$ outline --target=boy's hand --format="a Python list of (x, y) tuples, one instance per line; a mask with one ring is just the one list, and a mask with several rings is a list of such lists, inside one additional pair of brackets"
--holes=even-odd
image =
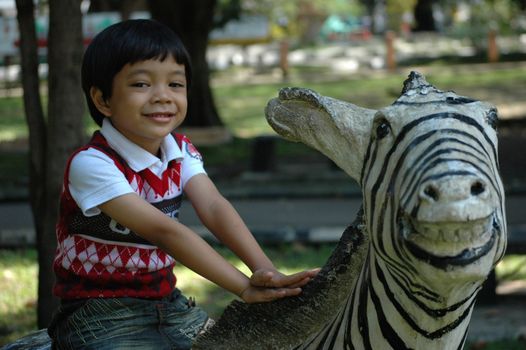
[(242, 292), (240, 296), (246, 303), (254, 303), (269, 302), (278, 299), (297, 295), (301, 293), (301, 288), (274, 288), (256, 287), (251, 285)]
[(279, 288), (296, 289), (305, 285), (321, 270), (319, 268), (300, 272), (290, 275), (285, 275), (276, 270), (264, 269), (256, 270), (251, 277), (250, 280), (251, 285), (256, 287)]
[(250, 286), (243, 291), (240, 296), (245, 302), (249, 303), (266, 302), (286, 297), (294, 296), (300, 294), (302, 290), (301, 287), (307, 283), (318, 273), (320, 269), (304, 271), (290, 275), (285, 275), (273, 269), (261, 269), (256, 271), (255, 271), (250, 280)]

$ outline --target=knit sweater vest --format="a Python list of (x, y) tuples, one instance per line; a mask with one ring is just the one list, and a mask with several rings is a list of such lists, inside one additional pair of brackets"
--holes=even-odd
[[(54, 294), (62, 299), (130, 297), (158, 299), (170, 294), (176, 284), (176, 278), (173, 272), (175, 261), (172, 257), (138, 235), (119, 224), (103, 213), (88, 217), (84, 215), (69, 192), (68, 177), (71, 160), (77, 153), (90, 148), (94, 148), (104, 153), (112, 159), (117, 167), (140, 196), (146, 199), (148, 191), (155, 191), (162, 199), (151, 204), (170, 216), (176, 218), (181, 203), (182, 193), (180, 176), (181, 164), (178, 160), (172, 160), (160, 179), (148, 169), (138, 172), (131, 169), (123, 158), (111, 148), (102, 134), (96, 132), (89, 143), (75, 152), (68, 161), (64, 177), (64, 185), (61, 193), (59, 218), (56, 226), (57, 246), (53, 267), (56, 277)], [(166, 196), (168, 186), (177, 186), (179, 190), (176, 196)], [(183, 135), (175, 134), (175, 138), (180, 148), (184, 141), (191, 145)]]

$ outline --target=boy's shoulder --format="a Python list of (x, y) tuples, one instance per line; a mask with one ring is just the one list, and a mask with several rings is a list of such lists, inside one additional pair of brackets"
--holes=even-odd
[(177, 143), (177, 144), (184, 156), (188, 155), (190, 157), (197, 160), (202, 161), (203, 159), (200, 153), (190, 140), (185, 134), (177, 133), (173, 132), (171, 135), (173, 136)]
[(101, 159), (105, 163), (114, 164), (122, 171), (126, 162), (124, 158), (115, 150), (111, 147), (103, 135), (99, 131), (95, 131), (90, 140), (82, 146), (76, 149), (70, 156), (67, 166), (67, 172), (72, 165), (76, 167), (80, 166), (84, 169), (87, 167), (100, 166)]
[(189, 142), (189, 139), (185, 136), (187, 135), (179, 133), (173, 132), (170, 135), (174, 138), (177, 144), (181, 149), (184, 140), (184, 142)]
[(88, 150), (91, 148), (96, 150), (105, 154), (111, 158), (118, 161), (120, 163), (125, 163), (125, 161), (118, 151), (112, 148), (106, 139), (101, 132), (97, 130), (93, 134), (89, 142), (85, 145), (79, 149), (79, 152)]

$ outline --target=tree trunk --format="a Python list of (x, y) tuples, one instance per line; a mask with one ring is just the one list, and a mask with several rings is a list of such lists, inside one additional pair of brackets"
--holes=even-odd
[(41, 215), (44, 204), (44, 192), (41, 183), (45, 176), (45, 165), (46, 143), (45, 124), (43, 110), (39, 91), (38, 58), (34, 11), (34, 5), (33, 0), (16, 0), (17, 12), (17, 17), (20, 34), (20, 48), (24, 107), (26, 120), (29, 131), (29, 163), (30, 185), (29, 193), (37, 237), (41, 236), (42, 228), (42, 224)]
[(89, 10), (91, 12), (108, 12), (115, 11), (120, 13), (122, 20), (126, 20), (130, 18), (131, 14), (135, 11), (139, 11), (143, 9), (144, 0), (134, 0), (118, 1), (96, 0), (91, 0)]
[(45, 211), (43, 215), (43, 231), (38, 240), (39, 256), (39, 286), (38, 323), (39, 327), (47, 326), (54, 310), (57, 305), (57, 300), (52, 295), (53, 279), (52, 262), (56, 248), (55, 227), (58, 210), (58, 200), (62, 184), (64, 168), (68, 157), (74, 149), (84, 142), (83, 124), (84, 102), (81, 90), (80, 73), (81, 58), (83, 53), (82, 34), (82, 17), (80, 9), (80, 3), (76, 0), (50, 0), (49, 5), (50, 9), (48, 49), (48, 62), (49, 66), (48, 89), (49, 93), (48, 114), (46, 168), (45, 185), (46, 200)]
[(174, 1), (152, 0), (147, 2), (153, 18), (167, 25), (180, 35), (191, 57), (192, 63), (192, 85), (189, 97), (188, 115), (183, 125), (202, 127), (223, 125), (219, 117), (213, 98), (209, 83), (210, 74), (206, 56), (208, 41), (208, 36), (213, 27), (214, 21), (214, 12), (217, 2), (216, 0), (197, 0), (193, 1), (179, 0)]
[(435, 0), (418, 0), (416, 5), (414, 9), (415, 27), (412, 29), (415, 31), (435, 31), (436, 29), (433, 13), (432, 5)]

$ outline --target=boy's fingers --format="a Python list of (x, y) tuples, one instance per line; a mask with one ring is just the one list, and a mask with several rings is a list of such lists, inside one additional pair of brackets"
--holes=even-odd
[(274, 287), (286, 287), (293, 288), (296, 286), (300, 286), (304, 285), (313, 277), (317, 274), (317, 271), (303, 271), (288, 276), (284, 275), (276, 275), (272, 280)]
[(250, 279), (251, 285), (256, 286), (263, 287), (267, 287), (272, 286), (272, 279), (274, 275), (275, 274), (271, 271), (265, 270), (259, 270), (254, 272)]
[(290, 285), (287, 286), (287, 288), (297, 288), (305, 286), (312, 278), (310, 277), (306, 277), (297, 283)]
[(292, 288), (300, 287), (304, 285), (310, 281), (320, 270), (319, 268), (317, 269), (303, 271), (293, 274), (289, 275), (285, 275), (280, 273), (276, 271), (264, 270), (256, 270), (250, 279), (252, 286), (265, 287), (270, 287), (279, 288), (283, 287)]
[(253, 303), (268, 302), (279, 299), (287, 297), (295, 296), (301, 293), (301, 288), (263, 288), (251, 287), (245, 291), (242, 295), (243, 300), (248, 303)]
[(311, 275), (311, 277), (313, 277), (317, 275), (321, 270), (321, 268), (314, 268), (316, 269), (312, 269), (308, 271)]
[(301, 288), (283, 288), (271, 289), (270, 288), (262, 290), (262, 296), (265, 300), (266, 301), (271, 301), (283, 298), (297, 295), (301, 293)]
[(300, 288), (285, 288), (281, 289), (278, 289), (279, 292), (276, 298), (280, 298), (294, 296), (299, 295), (302, 291), (302, 289)]

